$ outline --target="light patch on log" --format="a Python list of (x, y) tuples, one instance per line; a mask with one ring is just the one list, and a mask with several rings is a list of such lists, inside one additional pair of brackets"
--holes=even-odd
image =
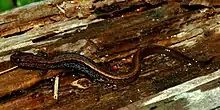
[[(202, 85), (214, 80), (215, 80), (220, 78), (220, 70), (218, 70), (208, 75), (196, 78), (192, 80), (186, 82), (177, 86), (173, 87), (158, 93), (158, 94), (154, 95), (156, 96), (152, 98), (151, 99), (144, 102), (139, 106), (147, 106), (147, 105), (155, 103), (172, 97), (182, 94), (195, 88)], [(217, 91), (220, 88), (216, 88)]]

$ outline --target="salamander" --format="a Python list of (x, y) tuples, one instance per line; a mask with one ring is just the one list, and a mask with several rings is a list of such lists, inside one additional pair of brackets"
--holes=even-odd
[(19, 67), (23, 68), (36, 69), (44, 70), (57, 69), (78, 70), (86, 74), (91, 78), (93, 79), (97, 79), (99, 81), (108, 81), (109, 79), (118, 80), (128, 79), (133, 77), (137, 74), (140, 69), (140, 61), (141, 63), (143, 57), (149, 55), (157, 53), (162, 53), (188, 63), (196, 64), (200, 65), (201, 64), (205, 64), (210, 61), (198, 61), (190, 58), (173, 49), (168, 48), (161, 46), (145, 46), (147, 47), (142, 47), (138, 49), (135, 53), (132, 61), (133, 67), (131, 71), (126, 74), (120, 75), (113, 75), (112, 73), (101, 68), (92, 60), (82, 55), (75, 53), (65, 53), (54, 57), (42, 56), (35, 55), (31, 53), (17, 52), (11, 55), (10, 59), (13, 63)]
[(140, 67), (139, 58), (140, 51), (137, 51), (134, 56), (132, 64), (133, 62), (134, 67), (129, 73), (121, 75), (116, 76), (112, 75), (113, 73), (106, 71), (102, 68), (101, 68), (92, 60), (82, 55), (75, 53), (66, 53), (52, 57), (41, 56), (35, 55), (31, 53), (27, 53), (21, 52), (18, 51), (11, 55), (10, 59), (12, 62), (13, 63), (19, 67), (29, 69), (38, 69), (43, 70), (58, 69), (77, 70), (81, 71), (83, 73), (87, 74), (90, 78), (95, 79), (96, 79), (99, 81), (107, 81), (110, 79), (127, 79), (136, 75), (139, 70)]

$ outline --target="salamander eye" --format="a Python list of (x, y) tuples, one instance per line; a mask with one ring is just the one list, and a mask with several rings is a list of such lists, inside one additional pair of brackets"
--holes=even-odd
[(13, 55), (18, 55), (22, 53), (19, 51), (15, 51)]
[(17, 57), (16, 62), (20, 62), (21, 60), (22, 59), (18, 58)]

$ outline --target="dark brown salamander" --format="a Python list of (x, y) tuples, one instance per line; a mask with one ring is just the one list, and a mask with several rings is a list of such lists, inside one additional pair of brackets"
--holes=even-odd
[(88, 75), (89, 75), (90, 78), (95, 79), (99, 81), (106, 81), (114, 79), (112, 80), (128, 79), (133, 77), (137, 74), (140, 69), (140, 61), (142, 60), (143, 56), (149, 55), (157, 53), (162, 53), (188, 63), (196, 64), (198, 65), (206, 63), (210, 61), (201, 62), (203, 61), (197, 61), (186, 56), (185, 56), (179, 52), (172, 49), (167, 48), (160, 46), (145, 46), (147, 47), (140, 48), (135, 54), (132, 61), (133, 65), (133, 67), (132, 71), (131, 71), (126, 74), (120, 75), (114, 75), (113, 76), (111, 72), (106, 71), (98, 66), (95, 62), (88, 58), (84, 56), (74, 53), (69, 53), (60, 55), (53, 57), (38, 56), (31, 53), (29, 53), (17, 52), (12, 55), (10, 59), (13, 63), (19, 67), (33, 69), (47, 70), (54, 69), (59, 69), (78, 70)]

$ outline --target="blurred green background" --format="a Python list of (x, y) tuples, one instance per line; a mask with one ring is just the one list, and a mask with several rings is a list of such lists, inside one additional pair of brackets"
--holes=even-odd
[(43, 0), (0, 0), (0, 12), (2, 12), (6, 10), (9, 10), (13, 8), (25, 5), (33, 2), (41, 1)]

